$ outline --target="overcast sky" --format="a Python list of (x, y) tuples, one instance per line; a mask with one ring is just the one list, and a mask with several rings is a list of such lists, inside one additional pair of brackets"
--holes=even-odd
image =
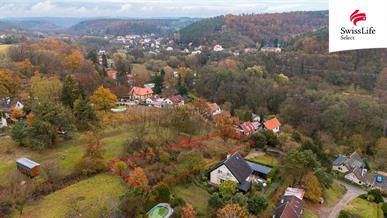
[(206, 17), (225, 14), (258, 13), (284, 12), (288, 11), (311, 10), (328, 10), (328, 0), (0, 0), (0, 17), (40, 17), (44, 16), (65, 17), (156, 17)]

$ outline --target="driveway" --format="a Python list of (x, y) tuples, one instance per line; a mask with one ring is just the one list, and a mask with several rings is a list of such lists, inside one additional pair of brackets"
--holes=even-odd
[(360, 195), (363, 194), (367, 193), (367, 192), (359, 187), (357, 187), (355, 186), (339, 180), (336, 180), (347, 189), (347, 191), (342, 198), (335, 206), (331, 208), (326, 208), (328, 209), (324, 210), (328, 212), (324, 213), (322, 217), (331, 218), (337, 218), (341, 210), (345, 208), (347, 205), (347, 204)]

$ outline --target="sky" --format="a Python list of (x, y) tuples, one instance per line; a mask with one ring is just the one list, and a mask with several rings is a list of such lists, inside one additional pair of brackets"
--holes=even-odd
[(231, 14), (254, 13), (268, 13), (293, 11), (328, 10), (328, 0), (0, 0), (0, 17), (97, 17), (130, 17), (134, 18), (169, 17), (209, 17), (218, 15)]

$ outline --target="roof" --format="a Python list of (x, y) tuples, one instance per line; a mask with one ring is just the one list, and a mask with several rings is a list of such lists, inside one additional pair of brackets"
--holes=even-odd
[(142, 96), (146, 95), (153, 94), (153, 90), (150, 88), (135, 87), (134, 86), (130, 92), (131, 93), (136, 94), (134, 95)]
[(278, 128), (282, 125), (281, 124), (277, 118), (273, 118), (273, 119), (268, 120), (264, 122), (264, 125), (266, 129), (272, 130), (273, 129)]
[(365, 168), (365, 164), (361, 157), (360, 156), (357, 152), (353, 152), (349, 157), (347, 162), (346, 160), (346, 164), (349, 169), (361, 168)]
[(31, 169), (37, 166), (39, 166), (41, 165), (27, 158), (23, 158), (25, 157), (18, 159), (16, 161), (17, 164), (20, 164), (27, 167)]
[(272, 169), (273, 168), (268, 167), (255, 163), (251, 162), (247, 160), (246, 159), (246, 163), (250, 166), (252, 170), (260, 173), (267, 174), (265, 175), (269, 174)]
[(239, 184), (238, 187), (238, 189), (244, 192), (248, 192), (250, 190), (251, 184), (251, 183), (247, 181), (243, 181), (245, 182)]
[(339, 155), (336, 159), (337, 160), (334, 160), (332, 164), (335, 165), (340, 165), (344, 164), (344, 162), (348, 159), (347, 157), (343, 155)]
[(242, 156), (237, 152), (227, 158), (223, 160), (216, 165), (213, 170), (214, 170), (222, 165), (225, 165), (230, 171), (233, 175), (238, 181), (239, 183), (243, 184), (246, 180), (248, 176), (250, 176), (253, 170), (251, 168), (246, 162)]
[(208, 107), (210, 108), (211, 112), (216, 112), (214, 111), (218, 110), (219, 106), (215, 103), (207, 103)]
[(358, 167), (354, 168), (356, 169), (353, 169), (352, 173), (356, 176), (356, 178), (366, 184), (373, 184), (375, 180), (375, 177), (368, 174), (366, 169)]
[(283, 196), (283, 197), (277, 207), (274, 216), (276, 218), (297, 218), (301, 217), (303, 209), (304, 203), (304, 201), (294, 196)]
[(184, 99), (182, 96), (178, 95), (174, 96), (173, 96), (168, 99), (174, 104), (177, 104), (183, 101)]
[(242, 129), (244, 133), (248, 133), (253, 132), (258, 129), (260, 125), (259, 122), (252, 122), (249, 121), (245, 122), (239, 125), (241, 129)]
[(302, 189), (289, 187), (285, 190), (284, 196), (294, 196), (302, 200), (305, 193), (306, 192)]

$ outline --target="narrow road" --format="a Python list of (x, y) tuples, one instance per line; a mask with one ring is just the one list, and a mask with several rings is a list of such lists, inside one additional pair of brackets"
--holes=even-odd
[(337, 218), (341, 210), (345, 208), (347, 205), (347, 204), (360, 195), (366, 193), (366, 191), (360, 188), (347, 183), (342, 181), (336, 180), (347, 189), (347, 191), (339, 202), (333, 207), (329, 209), (327, 214), (324, 216), (322, 217), (333, 218)]

